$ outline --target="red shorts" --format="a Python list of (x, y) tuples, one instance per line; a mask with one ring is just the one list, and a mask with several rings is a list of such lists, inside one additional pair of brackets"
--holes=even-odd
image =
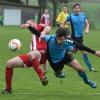
[(27, 67), (31, 67), (32, 65), (32, 61), (30, 61), (29, 56), (26, 54), (21, 55), (19, 56), (24, 63)]
[[(32, 61), (30, 61), (29, 56), (26, 54), (21, 55), (19, 56), (24, 63), (27, 67), (31, 67), (32, 65)], [(40, 65), (41, 64), (45, 64), (47, 60), (47, 54), (45, 53), (41, 53)]]

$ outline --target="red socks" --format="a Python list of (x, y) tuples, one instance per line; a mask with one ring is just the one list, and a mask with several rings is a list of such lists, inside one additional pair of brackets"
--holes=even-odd
[(44, 73), (41, 68), (40, 65), (40, 64), (37, 58), (34, 58), (32, 61), (32, 65), (35, 70), (37, 73), (41, 81), (44, 77)]
[[(9, 90), (12, 88), (12, 79), (13, 73), (13, 69), (9, 67), (6, 67), (5, 75), (6, 83), (6, 89)], [(44, 73), (41, 68), (39, 62), (37, 58), (34, 58), (32, 61), (32, 65), (35, 70), (37, 73), (41, 81), (44, 77)]]
[(13, 69), (11, 68), (6, 67), (5, 75), (6, 83), (6, 89), (9, 90), (11, 89), (12, 81)]

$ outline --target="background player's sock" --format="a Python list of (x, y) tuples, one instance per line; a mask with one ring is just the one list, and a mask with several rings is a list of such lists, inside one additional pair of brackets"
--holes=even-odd
[(44, 73), (41, 68), (39, 62), (37, 58), (34, 58), (32, 61), (32, 65), (35, 70), (37, 73), (41, 81), (44, 77)]
[(93, 67), (88, 58), (87, 54), (83, 54), (83, 59), (90, 71), (91, 71), (91, 70)]
[(6, 83), (6, 88), (7, 90), (11, 90), (12, 82), (13, 70), (14, 69), (6, 67), (5, 75)]

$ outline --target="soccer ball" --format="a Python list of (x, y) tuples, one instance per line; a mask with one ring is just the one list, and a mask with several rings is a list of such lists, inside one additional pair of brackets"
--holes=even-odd
[(20, 40), (18, 39), (13, 39), (9, 41), (8, 47), (13, 51), (19, 50), (22, 46), (22, 44)]

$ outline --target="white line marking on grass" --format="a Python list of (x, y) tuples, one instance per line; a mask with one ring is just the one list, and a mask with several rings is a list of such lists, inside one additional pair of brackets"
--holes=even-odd
[(79, 92), (80, 93), (76, 92), (78, 93), (74, 92), (76, 93), (69, 92), (65, 93), (67, 92), (63, 93), (65, 92), (61, 93), (45, 93), (47, 92), (43, 93), (42, 92), (40, 93), (35, 93), (27, 92), (23, 93), (19, 92), (21, 93), (16, 92), (15, 94), (13, 91), (12, 95), (13, 94), (26, 95), (81, 95), (85, 96), (86, 95), (91, 95), (89, 96), (94, 95), (100, 95), (100, 92), (94, 93), (88, 93), (84, 94)]

